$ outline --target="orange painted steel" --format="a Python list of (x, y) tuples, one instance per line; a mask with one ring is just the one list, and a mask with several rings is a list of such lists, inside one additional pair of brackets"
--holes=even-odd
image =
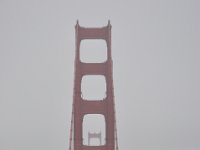
[[(81, 27), (77, 21), (75, 28), (76, 33), (75, 38), (76, 36), (76, 41), (75, 68), (74, 91), (73, 101), (72, 116), (71, 122), (69, 150), (118, 150), (117, 133), (116, 125), (114, 97), (113, 78), (112, 66), (111, 49), (111, 27), (110, 20), (106, 26), (98, 28), (89, 28)], [(83, 145), (82, 133), (83, 127), (82, 127), (84, 115), (88, 114), (100, 114), (104, 115), (105, 119), (105, 132), (106, 130), (105, 136), (106, 136), (104, 145), (96, 146)], [(85, 39), (102, 39), (106, 41), (107, 47), (107, 60), (102, 63), (85, 63), (80, 61), (80, 42)], [(82, 99), (81, 87), (81, 83), (83, 75), (104, 75), (106, 80), (106, 97), (102, 100), (90, 100), (90, 101)]]

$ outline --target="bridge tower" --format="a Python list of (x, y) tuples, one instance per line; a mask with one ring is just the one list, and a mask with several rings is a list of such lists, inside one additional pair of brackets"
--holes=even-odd
[(97, 138), (99, 140), (100, 144), (101, 146), (102, 144), (102, 139), (101, 132), (97, 133), (93, 132), (95, 133), (92, 133), (88, 132), (88, 145), (90, 145), (90, 142), (92, 138)]
[[(75, 64), (75, 70), (74, 89), (73, 102), (72, 115), (70, 135), (70, 139), (69, 150), (118, 150), (117, 135), (116, 126), (115, 111), (114, 100), (113, 77), (112, 67), (111, 48), (111, 27), (110, 20), (106, 26), (98, 28), (91, 28), (81, 27), (77, 21), (75, 28), (76, 45)], [(82, 127), (84, 115), (88, 114), (99, 114), (104, 115), (105, 119), (105, 145), (95, 146), (85, 145), (83, 144), (82, 133), (83, 127)], [(80, 42), (85, 39), (102, 39), (106, 41), (107, 47), (107, 60), (102, 63), (85, 63), (81, 62), (80, 57)], [(101, 100), (84, 100), (81, 95), (81, 83), (83, 75), (104, 75), (106, 82), (106, 95), (105, 99)]]

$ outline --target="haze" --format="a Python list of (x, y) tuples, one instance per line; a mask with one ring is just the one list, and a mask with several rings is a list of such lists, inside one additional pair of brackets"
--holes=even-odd
[(77, 18), (81, 26), (90, 27), (101, 27), (107, 25), (108, 19), (112, 22), (112, 54), (113, 62), (116, 111), (119, 142), (119, 150), (200, 150), (200, 49), (200, 2), (195, 0), (98, 0), (16, 0), (0, 0), (0, 150), (68, 150), (73, 93), (75, 46), (75, 27)]

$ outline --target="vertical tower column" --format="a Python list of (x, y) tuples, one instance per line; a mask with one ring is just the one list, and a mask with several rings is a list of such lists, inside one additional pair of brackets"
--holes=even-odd
[[(73, 118), (74, 122), (74, 150), (115, 150), (115, 120), (114, 103), (113, 80), (112, 70), (111, 47), (111, 26), (109, 21), (108, 25), (100, 28), (89, 28), (81, 27), (78, 22), (75, 27), (76, 33), (76, 47), (75, 66), (75, 70), (74, 91), (73, 106), (74, 114)], [(106, 140), (105, 145), (95, 146), (87, 146), (83, 144), (82, 133), (83, 127), (82, 127), (84, 115), (88, 114), (100, 114), (104, 115), (105, 119), (106, 133), (105, 132)], [(106, 41), (107, 47), (107, 60), (102, 63), (84, 63), (80, 61), (80, 42), (85, 39), (102, 39)], [(83, 75), (101, 75), (105, 76), (106, 82), (106, 98), (100, 101), (94, 100), (91, 101), (83, 100), (81, 96), (81, 82)]]

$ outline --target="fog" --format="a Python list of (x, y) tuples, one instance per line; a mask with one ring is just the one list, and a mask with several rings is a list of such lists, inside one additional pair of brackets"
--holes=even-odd
[[(200, 2), (196, 0), (86, 0), (56, 0), (0, 0), (0, 150), (68, 150), (73, 94), (75, 43), (75, 26), (77, 18), (81, 26), (90, 27), (101, 27), (107, 25), (109, 19), (112, 26), (112, 48), (114, 89), (119, 143), (119, 150), (199, 150), (200, 146), (200, 42)], [(93, 55), (99, 60), (101, 53)], [(99, 123), (92, 126), (100, 128)], [(82, 52), (87, 55), (87, 51)], [(96, 132), (104, 130), (100, 129)]]

